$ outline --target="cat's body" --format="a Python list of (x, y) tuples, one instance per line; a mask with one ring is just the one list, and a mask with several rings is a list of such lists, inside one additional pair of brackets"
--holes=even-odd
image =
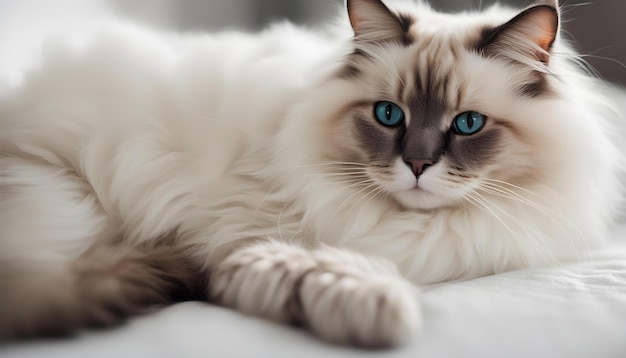
[[(257, 35), (235, 34), (181, 37), (121, 26), (103, 32), (77, 48), (56, 46), (46, 55), (42, 66), (26, 75), (23, 84), (0, 99), (0, 291), (0, 334), (6, 337), (70, 331), (81, 326), (112, 323), (146, 305), (176, 300), (179, 293), (196, 296), (270, 318), (304, 324), (326, 339), (370, 345), (400, 343), (420, 322), (412, 283), (425, 284), (551, 264), (583, 257), (602, 239), (621, 195), (617, 177), (619, 156), (608, 137), (610, 114), (594, 91), (595, 82), (575, 68), (571, 51), (554, 39), (559, 24), (555, 3), (532, 8), (508, 23), (516, 13), (501, 9), (459, 16), (436, 14), (422, 4), (400, 3), (393, 14), (377, 0), (348, 1), (353, 32), (317, 33), (282, 24)], [(472, 127), (481, 118), (486, 123), (474, 133), (459, 133)], [(403, 122), (382, 124), (400, 112)], [(458, 115), (470, 111), (474, 117), (457, 122)]]

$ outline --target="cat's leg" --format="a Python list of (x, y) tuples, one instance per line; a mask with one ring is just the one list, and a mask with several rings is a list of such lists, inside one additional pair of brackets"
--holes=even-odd
[(0, 340), (44, 336), (68, 335), (85, 328), (97, 328), (120, 324), (128, 317), (145, 312), (155, 305), (166, 304), (189, 299), (202, 299), (202, 278), (177, 249), (169, 245), (144, 250), (127, 248), (123, 250), (113, 247), (98, 247), (74, 261), (63, 266), (53, 265), (44, 265), (34, 269), (17, 267), (13, 265), (1, 265), (0, 284)]
[(213, 269), (209, 285), (209, 296), (212, 301), (252, 314), (266, 317), (279, 321), (301, 324), (309, 328), (318, 335), (330, 341), (368, 346), (387, 346), (400, 344), (419, 327), (421, 321), (415, 288), (396, 273), (395, 267), (387, 262), (339, 249), (325, 248), (309, 250), (279, 242), (265, 242), (250, 245), (236, 250)]
[(30, 160), (0, 157), (0, 339), (71, 333), (81, 328), (114, 324), (150, 304), (165, 303), (177, 298), (176, 294), (192, 291), (197, 273), (175, 248), (166, 246), (138, 248), (121, 247), (119, 224), (103, 210), (88, 183), (69, 170), (45, 164), (38, 160)]

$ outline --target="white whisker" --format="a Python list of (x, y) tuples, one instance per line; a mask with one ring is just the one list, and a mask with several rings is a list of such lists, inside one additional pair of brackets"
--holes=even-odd
[[(578, 251), (578, 247), (575, 243), (574, 239), (571, 234), (572, 232), (578, 234), (583, 239), (579, 241), (584, 243), (587, 255), (590, 255), (590, 250), (582, 232), (568, 217), (558, 206), (546, 201), (546, 197), (542, 198), (526, 189), (520, 188), (512, 184), (500, 181), (490, 180), (492, 183), (486, 182), (481, 184), (481, 190), (495, 196), (509, 199), (513, 201), (536, 209), (547, 217), (561, 232), (569, 242), (573, 249), (578, 260), (581, 257)], [(549, 205), (543, 205), (510, 189), (503, 186), (502, 184), (511, 186), (526, 193), (535, 196), (535, 199)], [(566, 227), (563, 223), (567, 224), (570, 230)]]
[(487, 205), (484, 200), (481, 199), (478, 193), (473, 192), (471, 193), (466, 193), (463, 197), (471, 203), (480, 208), (483, 209), (493, 216), (494, 218), (500, 222), (516, 241), (516, 237), (514, 233), (504, 220), (491, 209)]
[[(541, 237), (536, 229), (522, 222), (511, 213), (508, 212), (492, 202), (488, 201), (476, 192), (466, 194), (469, 202), (482, 209), (485, 211), (501, 223), (509, 233), (520, 249), (524, 247), (524, 246), (509, 224), (508, 225), (498, 213), (506, 216), (511, 222), (516, 224), (520, 230), (534, 234), (526, 237), (528, 238)], [(557, 262), (551, 252), (542, 241), (534, 241), (544, 249), (540, 252), (545, 255), (548, 262), (555, 263)], [(527, 260), (531, 258), (528, 252), (522, 251)]]

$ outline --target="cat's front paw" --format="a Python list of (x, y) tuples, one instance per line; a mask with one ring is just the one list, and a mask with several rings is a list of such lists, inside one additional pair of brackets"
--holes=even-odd
[(316, 270), (307, 274), (304, 278), (299, 292), (304, 315), (309, 326), (316, 334), (330, 341), (374, 347), (395, 346), (406, 342), (422, 323), (415, 290), (410, 284), (397, 277), (367, 273), (351, 273)]
[(247, 313), (259, 315), (278, 321), (297, 323), (307, 326), (320, 337), (337, 343), (381, 347), (398, 345), (406, 341), (419, 326), (421, 320), (414, 286), (400, 277), (392, 264), (384, 260), (368, 257), (347, 251), (326, 247), (311, 251), (292, 245), (276, 242), (266, 242), (242, 248), (231, 255), (213, 269), (209, 287), (209, 296), (212, 301)]

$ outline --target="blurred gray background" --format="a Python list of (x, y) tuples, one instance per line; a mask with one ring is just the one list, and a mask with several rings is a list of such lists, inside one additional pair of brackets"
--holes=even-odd
[[(337, 11), (344, 5), (344, 0), (0, 0), (0, 74), (22, 66), (29, 58), (22, 55), (27, 53), (13, 50), (31, 45), (31, 50), (36, 50), (37, 39), (47, 35), (48, 29), (65, 27), (71, 31), (87, 24), (94, 24), (98, 18), (110, 16), (111, 12), (136, 21), (145, 22), (153, 26), (184, 31), (200, 31), (238, 28), (252, 31), (261, 29), (271, 21), (287, 19), (297, 23), (313, 25), (335, 18)], [(584, 57), (605, 79), (626, 86), (626, 19), (626, 0), (560, 0), (564, 21), (564, 29)], [(429, 0), (435, 9), (455, 12), (488, 7), (497, 0)], [(501, 3), (521, 8), (539, 0), (500, 0)]]
[[(158, 25), (183, 30), (197, 30), (231, 28), (260, 29), (270, 21), (284, 19), (289, 19), (297, 23), (314, 24), (332, 17), (338, 7), (343, 6), (344, 0), (111, 0), (120, 13)], [(570, 34), (579, 50), (586, 55), (585, 59), (607, 79), (626, 86), (626, 46), (625, 42), (626, 30), (626, 0), (597, 0), (589, 2), (585, 0), (561, 0), (564, 19), (564, 29)], [(458, 11), (483, 8), (492, 4), (495, 0), (429, 0), (435, 9), (450, 11)], [(502, 0), (501, 3), (520, 7), (528, 6), (533, 0)]]

